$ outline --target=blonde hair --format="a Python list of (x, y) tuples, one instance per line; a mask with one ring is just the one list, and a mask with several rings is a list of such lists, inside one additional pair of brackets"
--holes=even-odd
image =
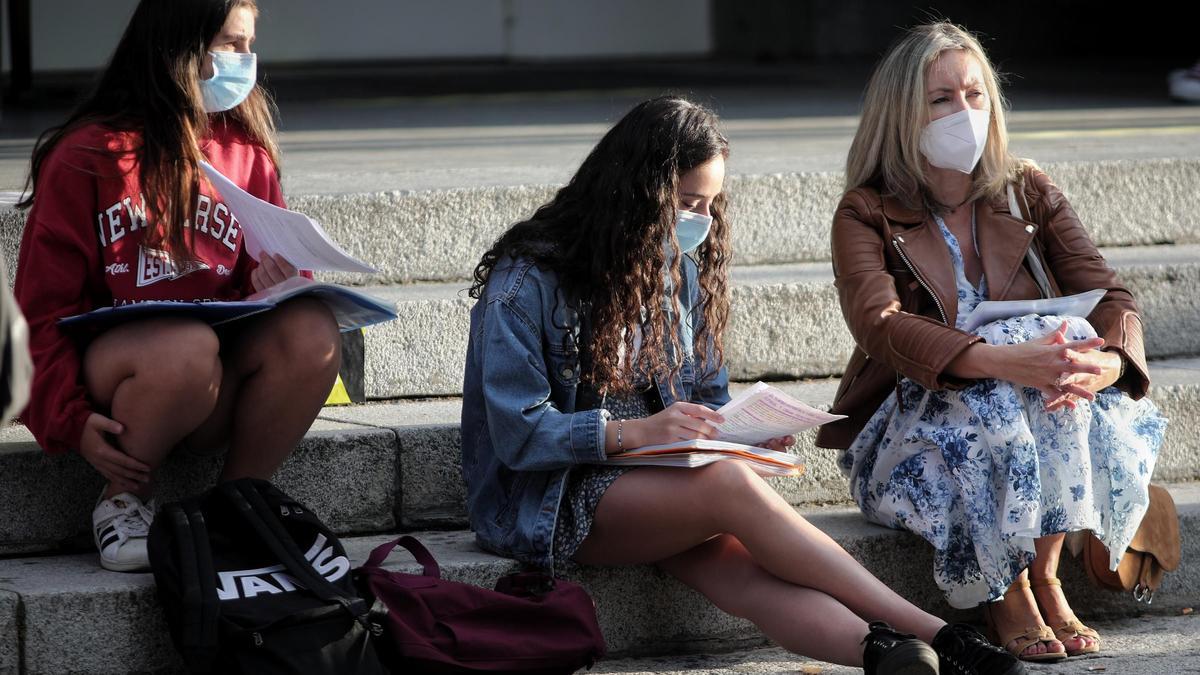
[(846, 169), (846, 190), (868, 185), (895, 197), (910, 208), (942, 208), (929, 195), (925, 160), (919, 149), (921, 133), (929, 120), (929, 106), (925, 92), (930, 68), (942, 53), (951, 50), (964, 50), (977, 60), (983, 72), (983, 83), (990, 102), (991, 114), (987, 142), (982, 156), (973, 173), (973, 188), (969, 200), (997, 197), (1004, 192), (1008, 183), (1019, 175), (1027, 164), (1009, 153), (1004, 109), (1007, 105), (999, 88), (998, 77), (978, 40), (963, 28), (948, 22), (942, 21), (914, 27), (888, 51), (877, 67), (866, 89), (861, 119), (848, 155)]

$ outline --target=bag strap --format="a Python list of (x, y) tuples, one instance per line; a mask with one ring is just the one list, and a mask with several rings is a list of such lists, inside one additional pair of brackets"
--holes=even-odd
[(357, 596), (346, 593), (319, 574), (301, 552), (288, 532), (276, 518), (264, 518), (262, 513), (274, 513), (252, 484), (242, 479), (225, 483), (219, 487), (276, 558), (282, 562), (287, 570), (311, 592), (323, 601), (337, 603), (353, 618), (363, 624), (364, 628), (370, 628), (366, 615), (368, 610), (364, 601)]
[(215, 585), (216, 574), (213, 566), (206, 525), (194, 501), (181, 504), (168, 504), (159, 518), (165, 518), (172, 528), (175, 553), (179, 564), (179, 576), (183, 614), (181, 623), (180, 648), (191, 671), (208, 673), (215, 661), (219, 647), (217, 633), (219, 610)]
[[(1052, 288), (1039, 256), (1035, 252), (1035, 245), (1031, 245), (1026, 251), (1025, 259), (1044, 299), (1053, 297)], [(1008, 201), (1011, 215), (1027, 220), (1031, 219), (1028, 210), (1022, 211), (1018, 203), (1013, 183), (1008, 183), (1007, 188)]]
[(440, 579), (440, 567), (428, 549), (412, 536), (405, 535), (393, 541), (382, 544), (374, 549), (363, 567), (368, 568), (378, 568), (397, 546), (407, 549), (418, 563), (422, 565), (424, 576)]

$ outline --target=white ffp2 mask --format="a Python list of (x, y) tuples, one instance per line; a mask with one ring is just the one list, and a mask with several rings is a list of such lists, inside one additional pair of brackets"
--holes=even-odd
[(953, 169), (968, 174), (972, 172), (983, 153), (986, 144), (991, 114), (989, 110), (968, 109), (941, 118), (928, 124), (921, 134), (920, 150), (933, 166), (946, 169)]

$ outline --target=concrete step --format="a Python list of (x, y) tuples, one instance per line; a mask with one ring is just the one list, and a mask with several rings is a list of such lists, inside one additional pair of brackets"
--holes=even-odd
[[(405, 283), (417, 280), (468, 279), (483, 251), (511, 224), (529, 216), (556, 192), (558, 185), (468, 186), (453, 189), (340, 194), (295, 194), (290, 205), (315, 217), (351, 252), (381, 268), (374, 282)], [(1064, 191), (1100, 247), (1199, 242), (1193, 217), (1200, 205), (1200, 160), (1175, 158), (1051, 163), (1044, 167)], [(784, 173), (732, 175), (726, 186), (734, 228), (735, 262), (751, 265), (829, 260), (829, 226), (844, 188), (842, 172), (832, 171), (793, 172), (785, 168)], [(337, 279), (352, 282), (363, 278), (338, 274)]]
[[(400, 491), (396, 434), (389, 430), (319, 419), (273, 478), (280, 487), (320, 512), (328, 524), (339, 533), (386, 531), (396, 526)], [(102, 477), (77, 454), (50, 456), (40, 450), (25, 427), (13, 424), (0, 433), (0, 494), (4, 494), (3, 520), (0, 524), (0, 556), (59, 549), (82, 550), (91, 549), (91, 512), (104, 484)], [(219, 456), (199, 456), (179, 452), (171, 456), (158, 473), (156, 491), (160, 503), (195, 494), (199, 487), (214, 484), (221, 462)]]
[[(734, 267), (733, 271), (731, 314), (726, 337), (726, 357), (733, 380), (789, 379), (840, 375), (853, 349), (854, 343), (845, 327), (833, 283), (829, 262)], [(401, 320), (367, 329), (365, 337), (364, 383), (367, 398), (457, 395), (461, 393), (462, 370), (469, 332), (469, 311), (473, 301), (465, 294), (466, 282), (444, 282), (370, 288), (371, 293), (396, 304)], [(1200, 353), (1200, 248), (1198, 244), (1104, 249), (1105, 256), (1136, 296), (1143, 314), (1147, 353), (1157, 359)]]
[[(513, 184), (508, 174), (495, 169), (501, 184), (469, 172), (458, 177), (461, 182), (446, 187), (421, 190), (393, 189), (411, 186), (400, 178), (386, 188), (364, 189), (376, 179), (368, 175), (357, 181), (337, 178), (347, 191), (330, 193), (320, 190), (321, 169), (309, 166), (310, 180), (288, 190), (290, 206), (316, 218), (344, 248), (381, 269), (379, 275), (330, 274), (327, 279), (347, 283), (409, 283), (415, 281), (468, 279), (480, 256), (509, 225), (527, 217), (552, 197), (563, 178), (551, 183)], [(1100, 246), (1139, 246), (1164, 243), (1199, 243), (1193, 215), (1200, 209), (1200, 162), (1193, 154), (1174, 158), (1073, 161), (1047, 163), (1044, 168), (1060, 185)], [(734, 224), (735, 261), (743, 266), (829, 260), (829, 226), (843, 187), (842, 173), (832, 170), (795, 172), (797, 168), (771, 168), (782, 173), (749, 173), (733, 164), (727, 187)], [(10, 270), (14, 269), (24, 214), (0, 206), (0, 243)]]
[[(1197, 672), (1196, 654), (1200, 652), (1200, 619), (1196, 613), (1174, 616), (1148, 615), (1087, 622), (1103, 637), (1103, 653), (1070, 658), (1066, 663), (1048, 664), (1026, 664), (1030, 673), (1118, 673), (1122, 675), (1153, 675)], [(803, 658), (776, 647), (769, 647), (718, 654), (696, 654), (612, 659), (601, 662), (588, 672), (599, 675), (818, 675), (861, 675), (863, 669), (835, 665)]]
[[(34, 674), (68, 672), (94, 673), (179, 672), (182, 665), (170, 645), (150, 574), (115, 574), (101, 570), (90, 555), (0, 560), (0, 669)], [(723, 615), (695, 593), (650, 566), (579, 569), (565, 575), (584, 584), (592, 594), (612, 656), (740, 649), (764, 644), (762, 636), (748, 622)], [(830, 535), (888, 585), (917, 605), (951, 619), (970, 619), (974, 613), (949, 610), (932, 581), (931, 549), (916, 536), (866, 524), (853, 508), (803, 510), (805, 516)], [(478, 551), (469, 532), (420, 533), (420, 537), (438, 558), (445, 577), (491, 587), (498, 576), (516, 569), (516, 563)], [(1170, 615), (1195, 604), (1200, 595), (1200, 538), (1186, 537), (1181, 568), (1168, 576), (1150, 609), (1155, 614)], [(1135, 605), (1126, 595), (1103, 593), (1087, 586), (1077, 565), (1067, 560), (1060, 569), (1076, 610), (1085, 620), (1129, 616), (1146, 606)], [(1200, 484), (1172, 485), (1185, 533), (1200, 529)], [(346, 539), (347, 548), (356, 565), (386, 536)], [(390, 565), (414, 573), (417, 566), (397, 553)]]
[[(465, 492), (460, 470), (459, 398), (326, 408), (295, 454), (274, 478), (282, 488), (316, 510), (338, 533), (370, 533), (394, 529), (466, 527)], [(0, 555), (49, 550), (90, 550), (90, 513), (103, 482), (78, 455), (53, 457), (42, 454), (23, 427), (13, 426), (0, 433), (0, 493), (8, 496), (0, 506)], [(1154, 474), (1158, 481), (1200, 481), (1200, 440), (1190, 431), (1200, 427), (1200, 358), (1152, 362), (1152, 398), (1171, 420)], [(815, 432), (802, 433), (794, 450), (804, 459), (808, 469), (801, 479), (771, 479), (775, 487), (790, 503), (805, 507), (828, 503), (846, 503), (849, 496), (847, 482), (836, 466), (837, 452), (814, 447)], [(218, 470), (219, 459), (171, 456), (160, 472), (160, 497), (169, 501), (211, 483)], [(784, 390), (816, 407), (828, 408), (838, 385), (837, 379), (776, 383)]]

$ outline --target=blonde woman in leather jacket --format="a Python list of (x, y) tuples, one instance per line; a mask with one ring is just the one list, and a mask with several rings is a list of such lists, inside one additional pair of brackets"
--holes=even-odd
[[(976, 39), (960, 27), (942, 22), (912, 28), (882, 59), (866, 91), (863, 114), (847, 161), (847, 189), (835, 216), (832, 231), (833, 266), (843, 314), (858, 346), (846, 369), (833, 409), (849, 419), (824, 427), (817, 444), (844, 450), (840, 460), (855, 499), (869, 521), (918, 533), (936, 547), (934, 577), (953, 607), (983, 604), (999, 645), (1025, 660), (1052, 660), (1100, 650), (1099, 636), (1076, 618), (1055, 575), (1066, 533), (1093, 529), (1119, 560), (1146, 509), (1148, 485), (1166, 422), (1145, 395), (1149, 384), (1137, 305), (1105, 262), (1062, 193), (1035, 165), (1008, 153), (1003, 101), (994, 71)], [(1029, 315), (999, 320), (968, 331), (964, 319), (979, 302), (1074, 294), (1101, 288), (1107, 292), (1088, 318)]]

